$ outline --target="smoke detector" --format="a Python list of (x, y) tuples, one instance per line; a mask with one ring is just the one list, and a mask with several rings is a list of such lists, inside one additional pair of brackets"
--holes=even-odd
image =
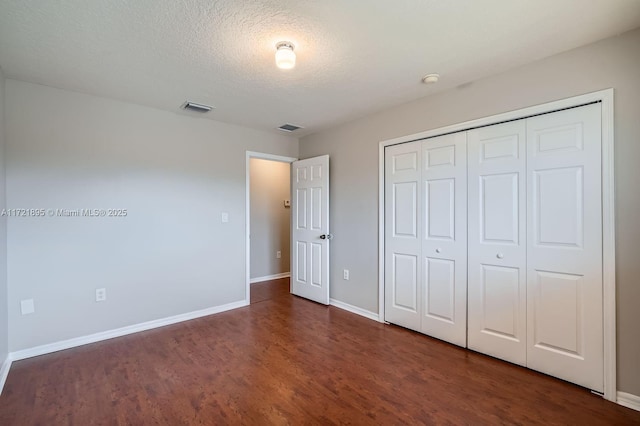
[(431, 73), (433, 74), (428, 74), (423, 77), (422, 79), (422, 83), (427, 84), (434, 84), (438, 82), (440, 77), (440, 75), (436, 73)]
[(193, 102), (189, 101), (187, 101), (182, 105), (182, 109), (193, 111), (201, 113), (205, 113), (210, 112), (213, 108), (214, 107), (210, 106)]

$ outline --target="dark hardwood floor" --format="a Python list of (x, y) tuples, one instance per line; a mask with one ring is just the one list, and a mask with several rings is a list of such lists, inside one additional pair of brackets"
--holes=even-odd
[(336, 308), (322, 306), (288, 294), (288, 279), (252, 285), (252, 303), (249, 307), (14, 363), (0, 399), (0, 425), (73, 425), (324, 424), (384, 425), (397, 424), (567, 424), (586, 425), (609, 424), (640, 424), (640, 413), (611, 403), (576, 386), (397, 327), (380, 324)]
[(250, 298), (250, 302), (252, 305), (260, 302), (284, 298), (295, 297), (290, 295), (290, 282), (288, 277), (283, 279), (275, 280), (252, 284), (251, 287)]

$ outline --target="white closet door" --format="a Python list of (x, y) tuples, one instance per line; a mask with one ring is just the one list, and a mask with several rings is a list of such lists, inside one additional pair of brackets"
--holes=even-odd
[(468, 307), (468, 344), (469, 348), (521, 365), (526, 365), (526, 208), (526, 165), (525, 120), (511, 122), (472, 130), (468, 132), (468, 189), (469, 196), (468, 251), (469, 262)]
[(420, 220), (421, 214), (421, 193), (420, 189), (421, 171), (421, 142), (413, 142), (387, 147), (385, 154), (385, 321), (420, 331), (421, 319), (420, 315), (421, 285), (421, 241), (422, 225)]
[(426, 334), (462, 346), (466, 346), (466, 289), (467, 285), (466, 206), (466, 132), (462, 132), (426, 140), (422, 144), (422, 235), (422, 318), (421, 331)]
[(596, 104), (527, 119), (528, 167), (528, 331), (527, 362), (529, 367), (601, 392), (603, 391), (603, 323), (602, 300), (601, 132), (601, 104)]

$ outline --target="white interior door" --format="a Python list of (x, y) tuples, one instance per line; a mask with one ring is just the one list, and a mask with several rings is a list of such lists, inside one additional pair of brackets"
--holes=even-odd
[(601, 392), (604, 388), (603, 377), (602, 248), (601, 161), (601, 104), (594, 104), (527, 119), (528, 169), (528, 330), (527, 363), (529, 367)]
[(467, 137), (466, 131), (422, 141), (422, 207), (421, 211), (422, 231), (422, 312), (421, 331), (426, 334), (462, 346), (466, 346), (467, 328), (467, 165), (466, 151)]
[(324, 304), (329, 304), (329, 242), (332, 237), (329, 233), (329, 155), (292, 162), (292, 254), (291, 293)]
[(420, 303), (422, 291), (421, 284), (422, 269), (420, 263), (422, 256), (421, 236), (422, 231), (421, 210), (421, 201), (422, 197), (420, 189), (421, 175), (421, 142), (413, 142), (387, 147), (385, 154), (385, 321), (420, 331), (421, 325)]
[(468, 131), (468, 191), (469, 195), (468, 252), (468, 348), (522, 365), (526, 365), (526, 208), (526, 164), (525, 119)]

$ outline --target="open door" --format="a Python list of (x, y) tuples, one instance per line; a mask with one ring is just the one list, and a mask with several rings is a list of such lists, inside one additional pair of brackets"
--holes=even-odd
[(329, 241), (333, 238), (329, 231), (329, 155), (292, 162), (292, 200), (291, 293), (326, 305), (329, 305)]

